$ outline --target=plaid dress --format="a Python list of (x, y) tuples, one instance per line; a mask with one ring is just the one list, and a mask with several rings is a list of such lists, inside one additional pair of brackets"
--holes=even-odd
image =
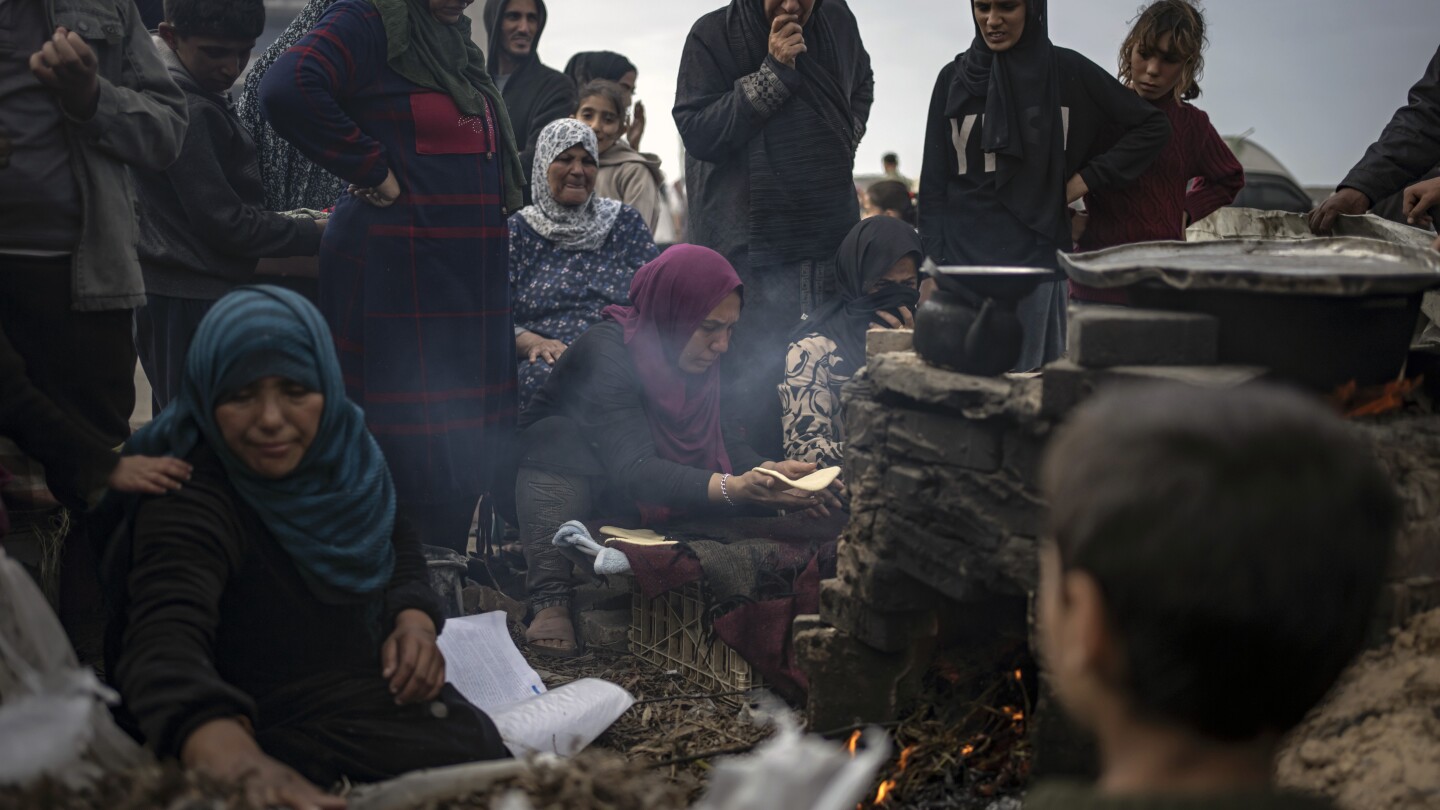
[(502, 192), (502, 154), (494, 115), (463, 117), (449, 96), (414, 85), (387, 67), (385, 34), (380, 15), (368, 0), (339, 0), (326, 11), (312, 31), (276, 61), (261, 84), (261, 104), (272, 127), (318, 165), (357, 187), (377, 187), (392, 170), (403, 192), (395, 205), (380, 209), (344, 194), (328, 224), (320, 255), (320, 304), (336, 343), (349, 396), (365, 410), (367, 425), (382, 446), (402, 502), (435, 502), (475, 497), (488, 490), (516, 416), (516, 363), (508, 277), (508, 230)]

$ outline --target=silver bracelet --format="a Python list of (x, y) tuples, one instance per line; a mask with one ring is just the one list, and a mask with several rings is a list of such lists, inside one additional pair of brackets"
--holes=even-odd
[(727, 473), (722, 474), (721, 483), (722, 496), (726, 502), (730, 507), (735, 508), (736, 505), (728, 493), (727, 483), (729, 478), (730, 478), (732, 474)]

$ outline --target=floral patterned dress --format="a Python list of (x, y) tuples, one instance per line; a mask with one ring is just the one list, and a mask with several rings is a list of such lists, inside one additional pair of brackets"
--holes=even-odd
[(834, 340), (816, 332), (790, 344), (787, 355), (785, 379), (779, 386), (785, 455), (787, 459), (815, 463), (821, 467), (841, 466), (843, 462), (844, 434), (840, 395), (841, 389), (851, 378)]
[[(569, 344), (600, 320), (604, 307), (628, 304), (631, 279), (637, 269), (660, 255), (650, 232), (641, 215), (625, 205), (601, 248), (591, 251), (565, 250), (539, 235), (519, 214), (510, 216), (510, 272), (515, 327)], [(520, 403), (523, 411), (553, 369), (542, 358), (532, 362), (522, 360), (519, 365)]]

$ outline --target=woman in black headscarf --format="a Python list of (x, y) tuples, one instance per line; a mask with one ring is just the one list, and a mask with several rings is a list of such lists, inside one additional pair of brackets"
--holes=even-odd
[[(941, 70), (931, 100), (920, 192), (920, 228), (926, 253), (941, 265), (1058, 267), (1056, 252), (1073, 247), (1066, 206), (1088, 192), (1127, 185), (1139, 177), (1169, 141), (1167, 118), (1081, 54), (1052, 45), (1048, 32), (1048, 0), (970, 0), (976, 35), (970, 48)], [(1019, 370), (1033, 369), (1059, 357), (1064, 349), (1066, 291), (1059, 281), (1045, 284), (1020, 305), (1026, 333)]]
[(780, 372), (789, 326), (814, 307), (832, 285), (834, 251), (860, 217), (852, 176), (855, 150), (865, 131), (873, 98), (873, 73), (853, 14), (840, 0), (731, 0), (728, 7), (703, 16), (693, 27), (683, 51), (673, 115), (687, 150), (686, 176), (690, 211), (688, 239), (723, 254), (737, 270), (747, 289), (747, 328), (738, 334), (726, 359), (727, 408), (740, 415), (756, 446), (779, 452), (778, 426), (766, 418)]
[(779, 387), (786, 458), (828, 467), (842, 465), (844, 433), (839, 391), (865, 362), (866, 333), (875, 328), (913, 327), (913, 313), (918, 303), (918, 266), (922, 259), (921, 241), (913, 227), (898, 219), (880, 216), (861, 221), (846, 237), (836, 258), (836, 295), (794, 327), (787, 355), (785, 380)]

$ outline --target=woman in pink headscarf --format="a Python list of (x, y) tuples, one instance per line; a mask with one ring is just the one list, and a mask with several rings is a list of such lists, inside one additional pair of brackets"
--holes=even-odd
[(522, 418), (522, 451), (516, 498), (533, 618), (526, 636), (535, 653), (563, 657), (579, 653), (570, 616), (569, 564), (550, 542), (563, 522), (591, 517), (635, 515), (646, 524), (657, 524), (676, 514), (751, 510), (824, 510), (839, 503), (829, 494), (787, 493), (772, 477), (752, 471), (762, 465), (796, 478), (815, 470), (814, 464), (763, 460), (730, 429), (721, 411), (719, 359), (726, 353), (743, 305), (743, 287), (733, 267), (718, 252), (683, 244), (672, 248), (636, 272), (630, 289), (631, 306), (606, 308), (603, 320), (570, 345)]

